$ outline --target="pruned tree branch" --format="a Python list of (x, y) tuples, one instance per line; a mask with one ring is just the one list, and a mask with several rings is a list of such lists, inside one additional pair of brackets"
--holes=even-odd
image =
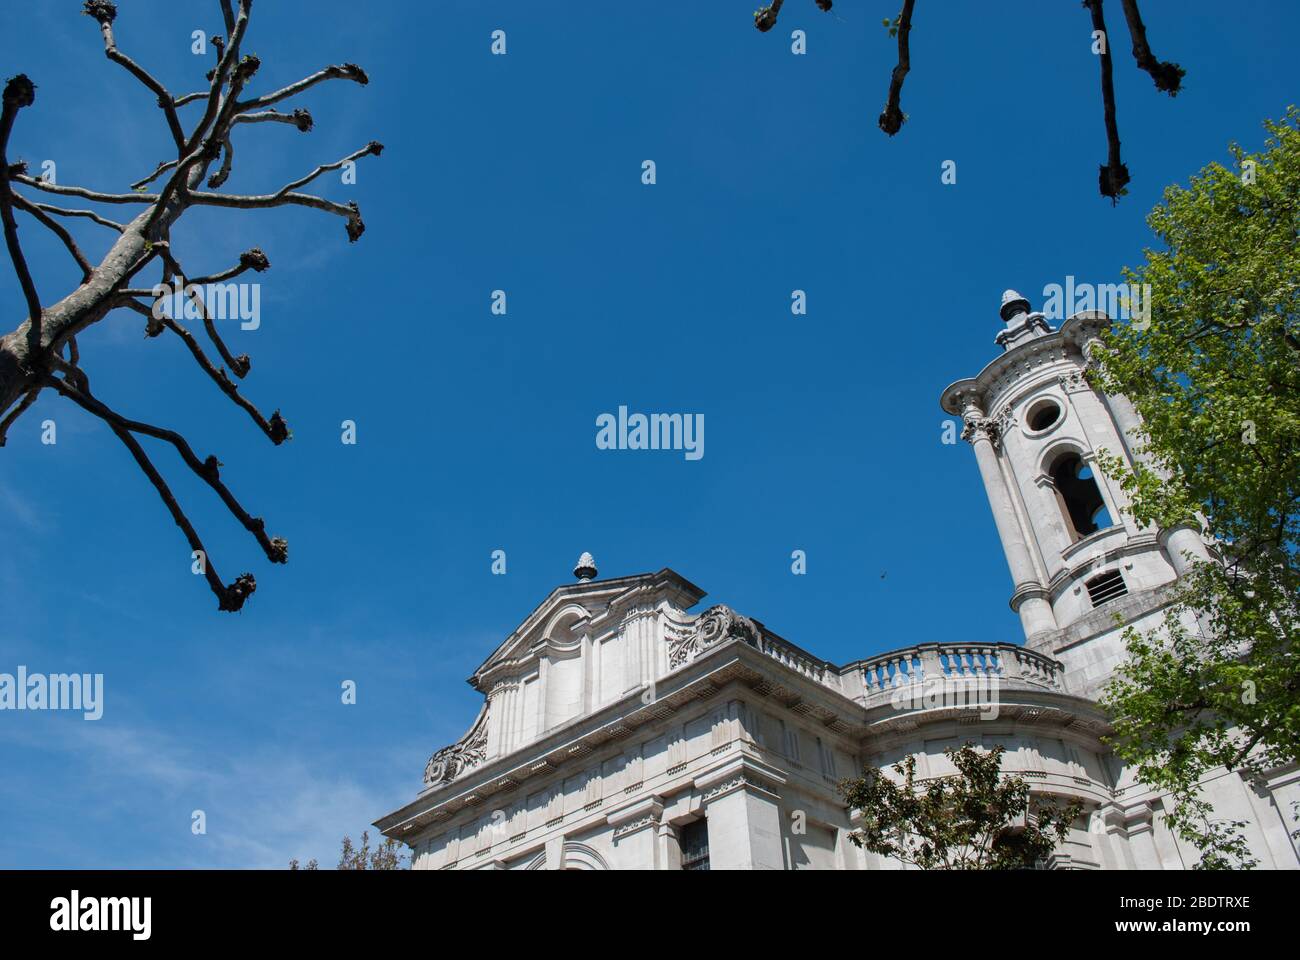
[(159, 177), (163, 173), (170, 169), (174, 168), (179, 164), (179, 160), (161, 161), (154, 172), (146, 177), (131, 184), (132, 190), (139, 190)]
[(46, 213), (42, 206), (31, 202), (17, 194), (11, 194), (12, 203), (27, 212), (53, 232), (64, 244), (83, 272), (83, 282), (89, 280), (93, 273), (93, 268), (84, 255), (69, 232), (65, 228)]
[(40, 392), (39, 388), (34, 388), (23, 394), (19, 401), (0, 422), (0, 447), (5, 446), (7, 438), (7, 431), (11, 424), (15, 421), (34, 403)]
[(1125, 15), (1133, 44), (1133, 54), (1138, 66), (1151, 76), (1158, 90), (1174, 96), (1180, 91), (1182, 79), (1185, 75), (1185, 70), (1175, 63), (1159, 61), (1152, 52), (1147, 41), (1146, 31), (1138, 6), (1138, 0), (1122, 0)]
[(66, 196), (72, 196), (104, 203), (119, 204), (153, 204), (160, 198), (155, 194), (134, 192), (121, 194), (111, 194), (90, 190), (86, 188), (52, 183), (43, 179), (20, 173), (11, 177), (12, 180), (45, 192)]
[(1115, 203), (1124, 192), (1131, 177), (1121, 158), (1116, 112), (1109, 38), (1104, 19), (1103, 0), (1083, 0), (1084, 5), (1090, 12), (1094, 34), (1100, 33), (1103, 42), (1099, 54), (1104, 117), (1108, 147), (1108, 162), (1100, 167), (1099, 186), (1102, 195), (1109, 198)]
[(117, 48), (112, 26), (117, 12), (115, 4), (106, 0), (86, 0), (83, 11), (98, 21), (104, 40), (106, 56), (126, 69), (156, 95), (158, 106), (163, 110), (172, 137), (178, 149), (183, 147), (185, 139), (172, 96), (160, 82)]
[(256, 581), (251, 573), (244, 573), (228, 586), (222, 581), (197, 532), (172, 493), (168, 485), (132, 433), (129, 423), (88, 394), (81, 391), (67, 380), (51, 376), (47, 380), (47, 384), (106, 422), (117, 437), (122, 441), (153, 485), (177, 524), (183, 532), (191, 548), (203, 557), (203, 575), (217, 599), (220, 610), (234, 612), (240, 610), (246, 600), (256, 589)]
[(4, 88), (0, 110), (0, 215), (7, 248), (27, 304), (29, 313), (28, 342), (29, 350), (40, 343), (43, 310), (18, 238), (17, 225), (12, 213), (12, 192), (9, 186), (10, 170), (7, 153), (9, 139), (18, 111), (31, 105), (35, 98), (35, 85), (24, 75), (20, 74), (8, 80)]
[(299, 108), (287, 114), (274, 110), (267, 110), (249, 113), (239, 113), (234, 118), (231, 124), (270, 122), (291, 124), (295, 126), (302, 132), (308, 132), (312, 129), (314, 121), (309, 111), (303, 108)]
[[(1121, 158), (1111, 63), (1108, 38), (1101, 52), (1102, 95), (1108, 146), (1108, 162), (1100, 168), (1099, 181), (1100, 192), (1115, 203), (1125, 192), (1131, 176)], [(901, 110), (901, 91), (910, 68), (910, 31), (915, 0), (905, 0), (896, 19), (884, 21), (890, 36), (897, 39), (898, 57), (892, 73), (886, 104), (878, 119), (879, 128), (890, 137), (897, 134), (908, 117)], [(1139, 0), (1122, 0), (1133, 44), (1133, 54), (1138, 66), (1151, 76), (1157, 88), (1173, 96), (1179, 92), (1186, 71), (1176, 63), (1158, 60), (1151, 51), (1139, 8)], [(785, 0), (773, 0), (769, 4), (754, 11), (755, 26), (761, 32), (769, 32), (776, 24)], [(1103, 0), (1083, 0), (1083, 5), (1090, 10), (1094, 29), (1105, 36)], [(831, 10), (831, 0), (817, 0), (818, 8)]]
[[(25, 164), (8, 162), (8, 142), (17, 112), (34, 101), (34, 87), (25, 76), (15, 77), (5, 89), (4, 112), (0, 122), (0, 212), (15, 272), (29, 305), (29, 317), (0, 339), (0, 411), (8, 411), (0, 422), (0, 447), (7, 429), (33, 404), (43, 389), (52, 389), (105, 422), (130, 450), (194, 550), (203, 549), (199, 535), (138, 439), (143, 435), (171, 443), (187, 466), (216, 492), (229, 512), (252, 534), (270, 562), (286, 562), (288, 545), (281, 539), (267, 537), (262, 519), (250, 516), (220, 479), (220, 462), (213, 456), (200, 460), (180, 433), (121, 416), (92, 395), (76, 337), (117, 309), (131, 310), (146, 317), (146, 335), (156, 336), (169, 329), (180, 338), (202, 372), (278, 446), (290, 436), (278, 409), (268, 418), (241, 394), (236, 379), (249, 373), (248, 355), (234, 356), (222, 339), (200, 289), (270, 267), (260, 248), (245, 251), (234, 266), (203, 276), (188, 278), (171, 250), (171, 230), (191, 206), (245, 209), (298, 205), (345, 217), (349, 239), (356, 241), (365, 229), (358, 204), (333, 202), (298, 190), (324, 173), (383, 149), (376, 141), (338, 161), (321, 165), (272, 194), (243, 196), (197, 190), (206, 178), (214, 189), (226, 181), (233, 166), (231, 132), (237, 124), (281, 123), (309, 132), (314, 120), (305, 108), (284, 112), (269, 107), (330, 78), (369, 82), (363, 70), (352, 64), (333, 66), (269, 94), (240, 99), (261, 65), (257, 57), (240, 53), (250, 20), (252, 0), (217, 0), (227, 36), (210, 38), (217, 56), (205, 91), (173, 97), (148, 69), (118, 50), (114, 29), (118, 8), (109, 0), (83, 0), (83, 10), (98, 22), (107, 59), (119, 64), (156, 95), (177, 148), (176, 158), (164, 158), (150, 175), (133, 184), (131, 193), (116, 193), (48, 182), (28, 175)], [(19, 245), (13, 208), (26, 212), (60, 239), (82, 272), (80, 285), (43, 310)], [(156, 290), (131, 282), (156, 258), (161, 258), (163, 281), (178, 280), (195, 306), (222, 364), (218, 365), (178, 316), (167, 316)], [(139, 205), (133, 218), (120, 224), (91, 209), (73, 211), (16, 194), (14, 184), (61, 196), (82, 198), (94, 204)], [(81, 216), (115, 231), (115, 240), (97, 264), (90, 261), (60, 219)], [(205, 574), (222, 610), (239, 610), (257, 585), (250, 573), (224, 585), (208, 558)], [(202, 113), (187, 131), (179, 119), (179, 107), (203, 102)], [(157, 192), (144, 192), (145, 185), (158, 181)]]
[(370, 79), (363, 69), (351, 62), (340, 65), (331, 65), (311, 75), (272, 93), (237, 103), (236, 111), (240, 113), (261, 109), (296, 95), (321, 82), (332, 79), (349, 79), (361, 85), (367, 85)]
[(349, 239), (354, 242), (364, 233), (365, 228), (356, 203), (340, 204), (313, 195), (294, 192), (263, 195), (239, 195), (199, 192), (192, 192), (188, 195), (194, 204), (243, 209), (255, 209), (293, 205), (306, 206), (346, 218)]
[[(269, 268), (269, 261), (259, 249), (255, 248), (242, 255), (240, 265), (219, 275), (221, 280), (210, 278), (188, 279), (183, 269), (167, 249), (162, 252), (168, 270), (164, 277), (165, 282), (175, 275), (186, 291), (190, 291), (190, 298), (198, 311), (211, 341), (224, 361), (241, 380), (249, 372), (251, 361), (246, 353), (236, 357), (231, 354), (217, 331), (202, 296), (197, 293), (197, 288), (210, 283), (221, 282), (250, 269), (261, 272)], [(255, 418), (277, 445), (287, 437), (285, 433), (274, 435), (259, 414)]]
[[(32, 206), (46, 213), (59, 216), (87, 218), (96, 223), (121, 233), (125, 230), (125, 225), (105, 218), (92, 210), (74, 209), (68, 209), (49, 204), (27, 201)], [(15, 199), (20, 195), (14, 194)]]
[(900, 108), (901, 92), (905, 78), (910, 69), (910, 58), (909, 37), (915, 0), (905, 0), (896, 22), (898, 57), (897, 63), (892, 72), (886, 105), (878, 119), (878, 127), (890, 137), (897, 133), (906, 119)]

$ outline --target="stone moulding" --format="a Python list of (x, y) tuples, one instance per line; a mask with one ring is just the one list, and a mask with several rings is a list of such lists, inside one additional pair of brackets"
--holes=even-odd
[(475, 722), (462, 739), (435, 752), (427, 763), (424, 774), (424, 783), (429, 786), (453, 780), (465, 772), (481, 764), (486, 759), (488, 705), (484, 704)]
[(694, 630), (672, 641), (669, 651), (669, 668), (675, 668), (691, 660), (710, 647), (733, 638), (739, 638), (755, 647), (759, 646), (760, 631), (753, 621), (737, 613), (729, 607), (719, 604), (707, 609), (696, 622)]

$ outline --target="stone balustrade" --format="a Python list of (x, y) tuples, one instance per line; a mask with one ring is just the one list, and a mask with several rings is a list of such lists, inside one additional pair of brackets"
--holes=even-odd
[(968, 680), (975, 681), (992, 679), (1010, 686), (1062, 690), (1062, 665), (1052, 658), (1015, 644), (926, 643), (881, 654), (859, 662), (854, 668), (860, 671), (867, 701), (887, 697), (897, 687), (941, 679), (952, 681)]
[(813, 658), (792, 645), (776, 639), (765, 632), (760, 632), (755, 645), (761, 652), (816, 682), (839, 689), (839, 673), (831, 664)]

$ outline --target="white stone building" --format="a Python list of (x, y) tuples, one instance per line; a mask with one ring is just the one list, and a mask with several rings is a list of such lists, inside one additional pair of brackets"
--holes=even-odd
[[(1101, 448), (1133, 457), (1127, 433), (1137, 420), (1127, 401), (1092, 391), (1082, 376), (1096, 335), (1109, 322), (1103, 314), (1076, 314), (1055, 330), (1022, 297), (1008, 290), (1002, 308), (1001, 354), (979, 373), (944, 390), (942, 408), (965, 421), (1013, 579), (1011, 606), (1021, 617), (1025, 644), (929, 642), (839, 666), (801, 649), (759, 622), (721, 605), (692, 614), (705, 592), (671, 570), (599, 581), (591, 556), (580, 559), (575, 582), (555, 588), (469, 679), (485, 702), (465, 737), (431, 757), (418, 798), (375, 822), (380, 831), (411, 846), (415, 869), (873, 869), (898, 867), (849, 843), (853, 823), (835, 791), (838, 779), (915, 754), (920, 778), (953, 772), (942, 750), (968, 742), (1006, 748), (1002, 769), (1026, 777), (1035, 792), (1082, 802), (1086, 813), (1052, 859), (1056, 868), (1188, 868), (1198, 859), (1161, 821), (1162, 800), (1136, 781), (1100, 741), (1109, 726), (1094, 700), (1124, 650), (1115, 614), (1126, 624), (1156, 625), (1168, 603), (1168, 587), (1205, 548), (1195, 531), (1142, 529), (1129, 518), (1123, 491), (1092, 467)], [(1219, 815), (1247, 822), (1246, 839), (1262, 867), (1297, 868), (1291, 805), (1300, 798), (1300, 772), (1288, 768), (1255, 783), (1223, 770), (1203, 785)]]

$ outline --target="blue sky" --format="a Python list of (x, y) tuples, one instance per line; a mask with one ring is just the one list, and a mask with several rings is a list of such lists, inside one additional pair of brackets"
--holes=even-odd
[[(670, 567), (808, 650), (838, 662), (921, 641), (1019, 641), (1007, 571), (969, 449), (941, 444), (940, 389), (992, 359), (1000, 291), (1015, 286), (1037, 304), (1046, 283), (1115, 281), (1151, 239), (1142, 219), (1160, 194), (1239, 141), (1253, 149), (1295, 95), (1292, 53), (1280, 39), (1300, 34), (1295, 4), (1252, 2), (1249, 16), (1223, 16), (1222, 4), (1147, 2), (1143, 7), (1155, 53), (1187, 68), (1186, 90), (1171, 102), (1132, 64), (1120, 5), (1108, 10), (1130, 195), (1114, 209), (1095, 190), (1105, 144), (1088, 14), (1075, 2), (918, 3), (901, 133), (891, 140), (876, 129), (895, 49), (879, 23), (898, 3), (837, 3), (833, 14), (790, 0), (775, 31), (761, 36), (750, 25), (754, 1), (681, 5), (471, 2), (289, 5), (262, 0), (244, 48), (264, 62), (255, 89), (268, 90), (337, 61), (363, 64), (371, 84), (326, 83), (298, 99), (317, 119), (310, 135), (279, 126), (242, 128), (230, 192), (264, 192), (378, 138), (388, 149), (361, 162), (355, 186), (322, 179), (323, 195), (361, 202), (368, 233), (349, 246), (340, 220), (308, 210), (189, 212), (172, 239), (192, 273), (222, 270), (253, 244), (266, 250), (261, 329), (228, 335), (254, 362), (242, 389), (266, 411), (281, 407), (295, 438), (276, 449), (201, 376), (176, 338), (143, 339), (140, 317), (116, 313), (80, 340), (97, 395), (125, 413), (183, 430), (200, 455), (217, 453), (228, 485), (290, 545), (290, 564), (275, 568), (173, 455), (150, 444), (226, 579), (251, 569), (260, 587), (241, 615), (220, 614), (156, 495), (109, 430), (65, 401), (45, 395), (12, 430), (0, 458), (0, 670), (104, 673), (107, 700), (101, 721), (54, 713), (0, 713), (0, 866), (282, 866), (290, 857), (335, 862), (339, 838), (416, 795), (426, 756), (466, 730), (480, 699), (463, 680), (589, 549), (606, 577)], [(28, 73), (39, 91), (11, 137), (10, 157), (57, 161), (59, 181), (119, 192), (166, 156), (166, 127), (143, 88), (104, 58), (97, 29), (72, 0), (27, 5), (28, 28), (0, 33), (2, 74)], [(120, 0), (118, 43), (178, 93), (199, 88), (209, 60), (190, 54), (191, 30), (221, 31), (215, 1)], [(704, 414), (706, 455), (597, 450), (595, 418), (624, 404), (634, 411)], [(21, 230), (43, 302), (57, 300), (77, 279), (64, 250), (28, 219)], [(0, 270), (0, 303), (13, 328), (26, 311), (9, 268)], [(88, 254), (102, 254), (107, 231), (77, 225)], [(492, 30), (507, 31), (507, 56), (488, 53)], [(790, 314), (793, 289), (807, 291), (808, 315)], [(790, 574), (793, 549), (807, 551), (808, 575)], [(507, 291), (508, 314), (490, 314), (492, 290)], [(40, 444), (42, 420), (57, 421), (58, 444)], [(508, 575), (490, 574), (494, 549), (507, 551)], [(807, 31), (807, 55), (790, 54), (794, 28)], [(357, 422), (357, 445), (340, 444), (342, 420)], [(957, 161), (957, 185), (940, 183), (942, 161)], [(340, 703), (341, 681), (357, 682), (358, 703)], [(194, 809), (206, 811), (207, 835), (190, 832)], [(657, 184), (641, 184), (643, 160), (656, 161)]]

